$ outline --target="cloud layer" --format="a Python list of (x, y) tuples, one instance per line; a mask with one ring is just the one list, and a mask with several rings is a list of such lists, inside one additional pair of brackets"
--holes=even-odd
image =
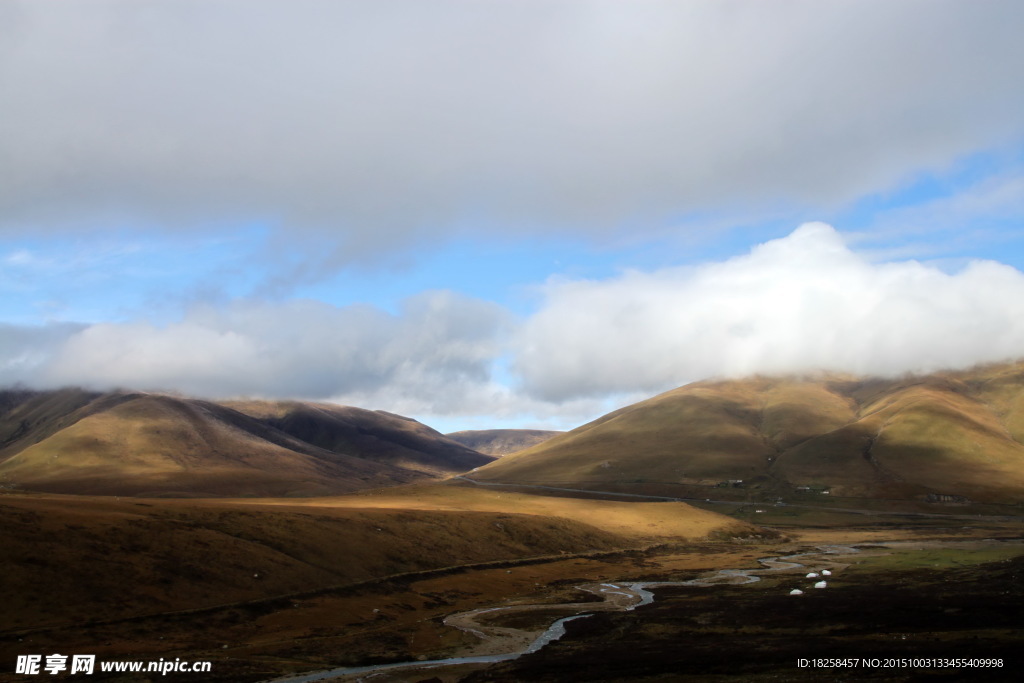
[(696, 267), (626, 272), (603, 281), (554, 279), (542, 287), (542, 308), (521, 321), (496, 304), (447, 292), (427, 292), (409, 299), (396, 315), (370, 307), (337, 307), (313, 301), (263, 302), (238, 300), (225, 307), (196, 307), (174, 324), (159, 326), (144, 322), (0, 328), (5, 364), (0, 367), (0, 382), (46, 387), (76, 384), (99, 388), (123, 387), (173, 390), (209, 397), (251, 396), (326, 399), (423, 416), (468, 415), (559, 417), (583, 421), (606, 409), (608, 400), (631, 399), (702, 378), (830, 370), (889, 375), (1024, 357), (1024, 273), (993, 261), (977, 261), (953, 275), (914, 261), (872, 263), (850, 249), (829, 225), (809, 222), (786, 237), (759, 245), (747, 255)]
[(299, 397), (317, 399), (340, 397), (377, 403), (428, 406), (439, 414), (465, 407), (464, 396), (475, 386), (488, 383), (491, 363), (499, 352), (499, 333), (507, 326), (508, 314), (496, 305), (443, 292), (428, 292), (407, 300), (398, 316), (362, 305), (340, 308), (313, 301), (294, 301), (278, 304), (239, 300), (224, 308), (197, 307), (176, 323), (160, 327), (145, 322), (18, 329), (18, 335), (7, 335), (10, 356), (24, 361), (0, 369), (0, 381), (47, 387), (79, 385), (103, 389), (122, 388), (173, 390), (201, 396)]
[(552, 281), (546, 288), (546, 305), (523, 326), (519, 342), (518, 369), (529, 392), (549, 400), (641, 390), (655, 391), (702, 378), (830, 370), (883, 375), (932, 371), (1024, 356), (1024, 273), (993, 261), (976, 261), (954, 275), (914, 261), (873, 264), (851, 251), (832, 226), (809, 222), (786, 237), (757, 246), (749, 255), (699, 267), (628, 273), (606, 281)]
[(4, 93), (4, 123), (0, 136), (0, 230), (11, 232), (153, 224), (174, 228), (256, 220), (282, 225), (297, 243), (316, 235), (324, 269), (470, 226), (520, 232), (535, 229), (606, 230), (625, 221), (651, 225), (687, 213), (797, 203), (824, 206), (847, 201), (1019, 135), (1024, 56), (1017, 29), (1024, 21), (1020, 2), (903, 1), (689, 2), (574, 2), (554, 0), (328, 2), (313, 0), (178, 0), (174, 2), (87, 0), (80, 2), (4, 2), (0, 8), (0, 92)]

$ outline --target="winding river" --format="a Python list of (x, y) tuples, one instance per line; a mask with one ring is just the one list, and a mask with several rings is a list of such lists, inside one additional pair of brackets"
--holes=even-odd
[[(586, 618), (599, 611), (630, 611), (653, 602), (656, 597), (651, 589), (672, 586), (693, 586), (740, 585), (759, 581), (762, 574), (804, 569), (809, 565), (793, 560), (800, 558), (818, 568), (841, 569), (847, 565), (826, 557), (859, 552), (851, 546), (829, 545), (817, 547), (816, 551), (758, 559), (763, 568), (716, 570), (687, 581), (626, 582), (582, 584), (576, 588), (598, 597), (600, 601), (554, 604), (516, 605), (476, 609), (451, 615), (444, 620), (445, 624), (474, 635), (496, 653), (421, 661), (411, 661), (359, 667), (343, 667), (274, 679), (272, 683), (303, 683), (333, 679), (363, 681), (375, 675), (400, 669), (425, 670), (457, 665), (494, 663), (512, 660), (526, 654), (536, 652), (565, 634), (565, 624), (573, 620)], [(497, 612), (520, 613), (552, 610), (577, 612), (572, 615), (558, 619), (539, 635), (534, 631), (484, 624), (478, 619), (484, 615), (494, 616)]]

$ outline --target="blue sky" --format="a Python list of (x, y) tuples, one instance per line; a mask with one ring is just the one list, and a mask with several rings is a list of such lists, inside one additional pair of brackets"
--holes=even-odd
[(462, 2), (412, 3), (89, 1), (5, 2), (0, 10), (0, 88), (5, 94), (0, 132), (0, 383), (39, 386), (135, 387), (216, 397), (251, 396), (329, 400), (409, 414), (445, 431), (496, 426), (572, 427), (613, 407), (689, 381), (747, 373), (828, 370), (892, 374), (1024, 356), (1017, 300), (1024, 300), (1024, 89), (1018, 86), (1024, 58), (1017, 35), (1024, 13), (1014, 2), (738, 2)]

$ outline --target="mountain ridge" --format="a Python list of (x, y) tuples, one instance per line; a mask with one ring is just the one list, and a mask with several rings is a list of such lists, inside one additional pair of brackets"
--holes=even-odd
[(619, 409), (557, 437), (483, 467), (472, 476), (483, 481), (595, 485), (659, 485), (662, 491), (696, 496), (710, 487), (736, 489), (731, 495), (766, 501), (810, 490), (823, 495), (874, 498), (965, 500), (1024, 503), (1024, 364), (1014, 363), (892, 379), (826, 375), (815, 377), (756, 377), (737, 380), (709, 380), (686, 385)]
[[(13, 390), (0, 393), (0, 486), (40, 491), (110, 495), (217, 496), (286, 496), (329, 495), (439, 478), (484, 464), (492, 459), (448, 440), (435, 431), (411, 419), (340, 407), (337, 414), (359, 414), (358, 438), (350, 442), (320, 445), (260, 414), (251, 401), (248, 413), (226, 403), (143, 392), (89, 392), (75, 388), (45, 392)], [(326, 415), (319, 424), (326, 431), (337, 427)], [(293, 401), (298, 410), (324, 413)], [(265, 407), (264, 414), (279, 409)]]

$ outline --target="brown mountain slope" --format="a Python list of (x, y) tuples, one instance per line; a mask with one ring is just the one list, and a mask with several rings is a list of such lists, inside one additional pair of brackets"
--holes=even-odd
[(73, 424), (85, 416), (104, 409), (126, 399), (125, 395), (115, 393), (106, 395), (75, 388), (43, 392), (21, 390), (0, 391), (0, 461), (44, 439)]
[(343, 453), (373, 461), (438, 476), (464, 472), (491, 462), (493, 458), (467, 447), (412, 419), (385, 412), (338, 405), (297, 402), (235, 401), (222, 404), (261, 421), (267, 425), (315, 446), (337, 453)]
[(898, 380), (860, 380), (844, 376), (813, 379), (769, 378), (694, 383), (614, 412), (577, 429), (482, 468), (472, 476), (483, 481), (588, 485), (657, 485), (681, 495), (699, 495), (696, 489), (734, 480), (735, 495), (766, 499), (792, 492), (799, 487), (831, 491), (830, 495), (911, 499), (957, 496), (983, 502), (1024, 502), (1024, 447), (1018, 439), (1024, 431), (1024, 365), (1015, 364)]
[(742, 382), (700, 383), (683, 387), (621, 409), (581, 427), (502, 460), (479, 471), (475, 478), (514, 481), (603, 482), (636, 480), (711, 483), (730, 478), (747, 478), (763, 473), (778, 450), (774, 443), (787, 445), (804, 439), (811, 433), (843, 424), (849, 417), (849, 404), (820, 387), (795, 383), (776, 383), (766, 379)]
[(227, 407), (208, 402), (145, 394), (94, 394), (55, 391), (25, 399), (8, 412), (3, 423), (7, 443), (0, 464), (0, 484), (42, 491), (115, 495), (278, 496), (330, 494), (404, 483), (424, 478), (421, 473), (319, 448)]
[(539, 444), (564, 432), (557, 431), (522, 429), (493, 429), (491, 430), (467, 430), (445, 434), (448, 438), (453, 440), (481, 453), (496, 456), (502, 456), (522, 450)]

